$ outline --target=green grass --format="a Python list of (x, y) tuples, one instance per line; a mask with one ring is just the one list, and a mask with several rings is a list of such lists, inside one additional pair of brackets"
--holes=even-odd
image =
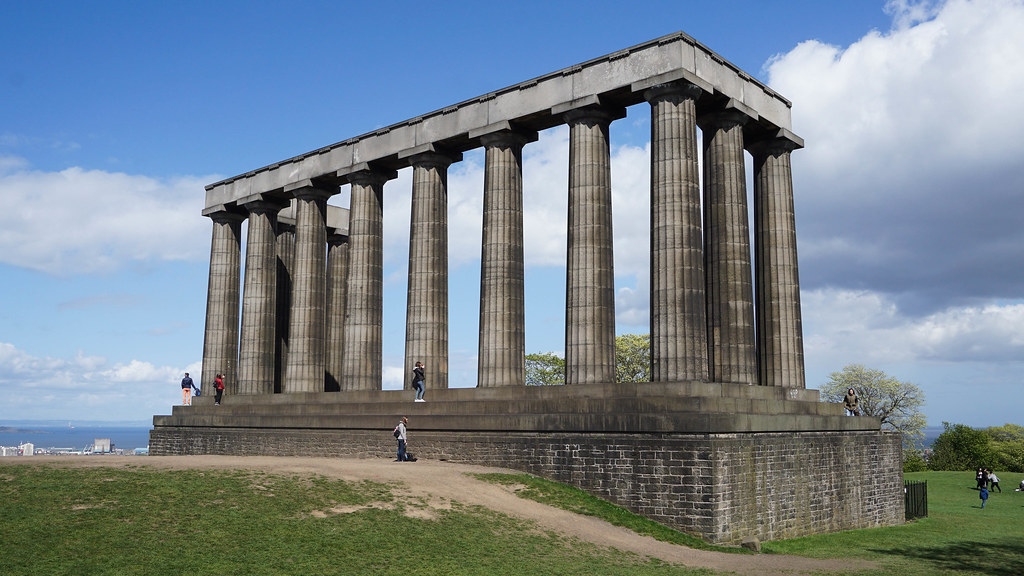
[(624, 527), (640, 534), (647, 535), (661, 541), (687, 546), (692, 548), (742, 554), (751, 552), (743, 548), (713, 546), (700, 539), (675, 530), (629, 511), (624, 508), (592, 496), (580, 489), (527, 474), (509, 474), (489, 473), (472, 475), (478, 479), (504, 485), (517, 486), (516, 494), (543, 504), (576, 513), (600, 518), (614, 525)]
[(53, 465), (0, 464), (0, 575), (178, 575), (185, 574), (266, 575), (386, 574), (408, 576), (431, 575), (688, 575), (712, 573), (672, 566), (542, 532), (535, 525), (486, 510), (454, 504), (451, 509), (430, 509), (424, 502), (397, 498), (397, 485), (235, 471), (171, 471), (146, 468), (82, 468)]
[(762, 547), (765, 552), (791, 554), (822, 558), (860, 558), (874, 560), (885, 568), (877, 574), (892, 575), (931, 575), (942, 574), (998, 576), (1024, 575), (1024, 494), (1012, 489), (1020, 480), (1011, 474), (999, 474), (1010, 488), (990, 496), (985, 509), (981, 509), (973, 472), (963, 472), (926, 472), (905, 474), (907, 480), (927, 480), (929, 517), (900, 526), (859, 530), (767, 543)]

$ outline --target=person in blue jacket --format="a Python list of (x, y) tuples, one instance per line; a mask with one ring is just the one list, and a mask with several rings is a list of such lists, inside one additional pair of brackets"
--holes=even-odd
[(984, 510), (987, 499), (989, 495), (988, 489), (986, 487), (982, 487), (980, 490), (979, 496), (981, 500), (981, 508)]

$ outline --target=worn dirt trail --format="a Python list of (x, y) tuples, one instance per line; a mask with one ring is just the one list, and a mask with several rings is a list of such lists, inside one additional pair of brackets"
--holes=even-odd
[(400, 463), (382, 459), (343, 459), (296, 457), (166, 456), (131, 457), (112, 456), (46, 457), (18, 458), (19, 462), (48, 463), (71, 466), (140, 466), (173, 469), (245, 469), (284, 474), (315, 474), (348, 481), (367, 480), (392, 483), (399, 479), (409, 480), (395, 490), (396, 495), (406, 494), (410, 497), (421, 498), (433, 508), (446, 509), (454, 501), (467, 505), (478, 505), (515, 517), (535, 522), (540, 528), (601, 546), (610, 547), (690, 567), (700, 567), (746, 575), (809, 575), (822, 572), (878, 569), (874, 563), (852, 560), (826, 560), (780, 555), (741, 555), (699, 550), (658, 541), (592, 517), (575, 514), (518, 497), (513, 488), (480, 481), (466, 474), (481, 472), (520, 473), (514, 470), (432, 461)]

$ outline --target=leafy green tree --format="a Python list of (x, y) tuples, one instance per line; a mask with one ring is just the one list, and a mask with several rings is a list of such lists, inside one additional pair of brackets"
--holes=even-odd
[(554, 353), (535, 353), (525, 355), (525, 383), (530, 386), (563, 385), (565, 381), (565, 360)]
[(903, 472), (920, 472), (928, 470), (928, 465), (921, 451), (914, 449), (904, 450)]
[(880, 418), (883, 428), (898, 430), (902, 434), (904, 447), (908, 449), (916, 449), (924, 436), (924, 429), (927, 424), (926, 418), (921, 409), (925, 402), (924, 392), (917, 386), (908, 382), (903, 382), (889, 376), (882, 371), (865, 367), (859, 364), (847, 365), (841, 372), (833, 372), (820, 390), (822, 400), (828, 402), (842, 402), (849, 388), (853, 388), (858, 396), (861, 414)]
[(626, 334), (615, 338), (616, 382), (649, 382), (651, 378), (651, 351), (650, 338), (648, 334), (641, 335)]
[(989, 447), (989, 438), (985, 431), (977, 430), (962, 424), (951, 424), (943, 422), (944, 430), (932, 444), (932, 454), (929, 460), (929, 469), (934, 470), (958, 471), (973, 470), (979, 467), (993, 467), (993, 455)]
[(991, 427), (984, 430), (990, 439), (989, 446), (994, 458), (992, 465), (995, 469), (1013, 472), (1024, 472), (1024, 427), (1012, 424), (1008, 424), (998, 427)]

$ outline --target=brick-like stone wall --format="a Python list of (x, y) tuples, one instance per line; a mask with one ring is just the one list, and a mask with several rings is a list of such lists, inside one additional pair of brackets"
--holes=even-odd
[[(770, 540), (851, 529), (903, 523), (902, 478), (892, 474), (901, 470), (902, 454), (899, 434), (876, 431), (742, 434), (600, 434), (509, 432), (417, 432), (413, 426), (409, 433), (409, 450), (421, 458), (490, 465), (515, 469), (570, 484), (657, 521), (716, 543), (737, 543), (750, 536)], [(217, 454), (379, 458), (394, 458), (396, 444), (389, 430), (331, 430), (158, 427), (151, 432), (150, 454)]]

